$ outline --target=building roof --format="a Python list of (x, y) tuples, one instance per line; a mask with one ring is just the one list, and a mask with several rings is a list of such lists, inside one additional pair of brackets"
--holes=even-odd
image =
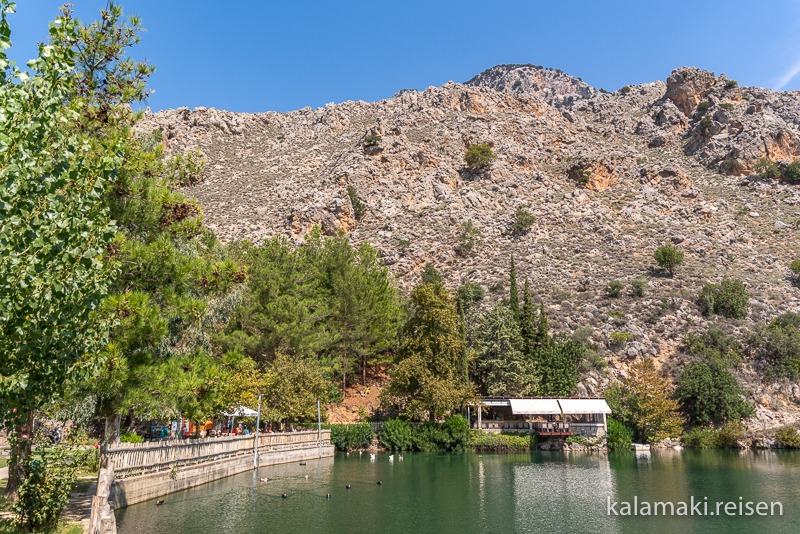
[(611, 414), (612, 412), (605, 399), (599, 398), (507, 398), (491, 397), (480, 399), (483, 405), (489, 407), (507, 406), (511, 408), (513, 414), (528, 415), (580, 414)]

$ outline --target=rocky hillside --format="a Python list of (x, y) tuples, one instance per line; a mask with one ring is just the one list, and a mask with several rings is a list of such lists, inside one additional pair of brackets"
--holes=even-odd
[[(800, 157), (800, 93), (741, 87), (726, 77), (692, 68), (676, 69), (667, 80), (624, 88), (612, 94), (596, 90), (560, 72), (528, 66), (503, 66), (490, 69), (464, 84), (451, 83), (421, 91), (405, 91), (381, 102), (349, 102), (287, 113), (240, 114), (204, 108), (171, 110), (146, 117), (142, 129), (160, 129), (169, 151), (202, 150), (207, 160), (204, 181), (186, 191), (200, 201), (210, 226), (225, 240), (249, 239), (257, 242), (278, 234), (298, 241), (316, 224), (327, 233), (346, 231), (354, 242), (372, 242), (404, 288), (414, 285), (425, 263), (434, 262), (452, 288), (466, 282), (480, 282), (493, 299), (506, 293), (509, 258), (513, 253), (521, 280), (528, 276), (538, 298), (545, 302), (554, 328), (569, 332), (582, 327), (610, 363), (610, 373), (593, 372), (583, 383), (583, 393), (598, 392), (634, 358), (653, 354), (669, 368), (679, 365), (678, 342), (688, 331), (703, 330), (713, 322), (743, 339), (758, 325), (785, 311), (800, 311), (800, 290), (789, 282), (787, 264), (800, 254), (800, 186), (759, 179), (752, 170), (761, 157), (787, 161)], [(747, 320), (704, 318), (694, 302), (703, 284), (724, 277), (742, 278), (752, 298)], [(740, 372), (760, 407), (756, 425), (771, 426), (800, 417), (800, 385), (787, 383), (763, 384), (748, 366)], [(654, 268), (653, 250), (668, 241), (686, 251), (686, 263), (673, 278), (662, 277)], [(464, 167), (465, 148), (474, 143), (489, 143), (498, 157), (489, 171), (475, 173)], [(640, 276), (648, 280), (644, 297), (607, 298), (604, 287), (612, 280), (629, 283)], [(455, 253), (461, 226), (469, 220), (480, 232), (479, 243), (466, 256)], [(519, 207), (534, 215), (535, 223), (526, 235), (513, 235), (510, 228)], [(619, 346), (609, 343), (610, 334), (623, 331), (633, 334), (632, 340)], [(348, 188), (362, 201), (367, 210), (356, 220)]]

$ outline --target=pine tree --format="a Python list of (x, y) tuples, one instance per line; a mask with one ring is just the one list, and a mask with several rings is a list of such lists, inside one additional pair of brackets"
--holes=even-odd
[(511, 258), (510, 269), (510, 283), (509, 306), (514, 315), (515, 318), (518, 318), (520, 313), (518, 289), (516, 277), (516, 269), (514, 259), (512, 254)]
[(476, 366), (479, 380), (483, 393), (495, 396), (534, 395), (536, 387), (532, 362), (522, 351), (523, 341), (518, 322), (510, 308), (499, 302), (483, 319), (477, 337), (477, 354)]

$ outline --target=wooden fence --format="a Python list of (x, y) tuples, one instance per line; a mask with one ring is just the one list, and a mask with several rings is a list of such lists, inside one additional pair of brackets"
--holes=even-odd
[[(183, 440), (173, 440), (157, 442), (134, 443), (126, 443), (109, 446), (103, 451), (103, 456), (112, 462), (115, 478), (119, 479), (143, 474), (176, 469), (183, 466), (192, 465), (233, 457), (253, 454), (255, 435)], [(269, 433), (259, 434), (259, 453), (278, 451), (284, 451), (330, 445), (330, 430), (323, 430), (319, 442), (317, 431), (309, 431), (286, 433)]]

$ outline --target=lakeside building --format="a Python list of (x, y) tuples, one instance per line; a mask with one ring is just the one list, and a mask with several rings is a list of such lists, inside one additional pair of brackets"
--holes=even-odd
[(493, 433), (507, 432), (534, 433), (543, 437), (557, 437), (580, 436), (588, 438), (600, 437), (607, 433), (607, 415), (613, 413), (604, 398), (558, 398), (514, 397), (483, 397), (477, 409), (477, 417), (471, 421), (471, 427)]

